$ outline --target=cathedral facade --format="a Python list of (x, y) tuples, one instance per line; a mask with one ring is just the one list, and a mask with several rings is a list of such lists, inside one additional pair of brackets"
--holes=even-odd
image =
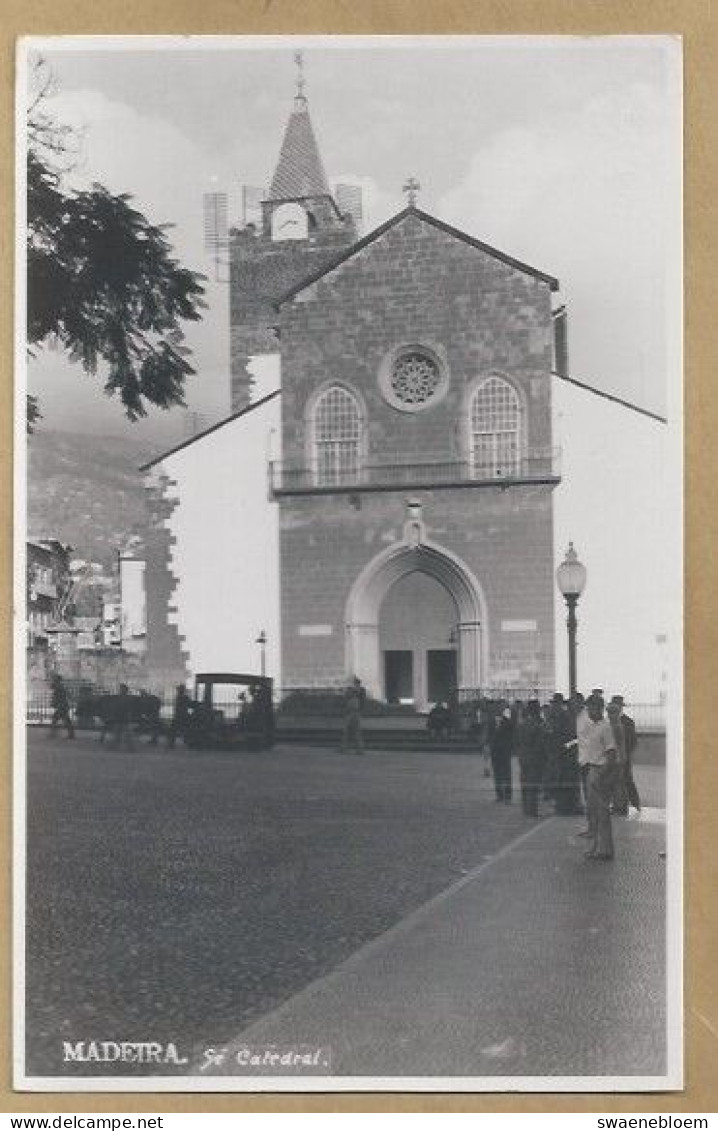
[[(359, 240), (353, 216), (341, 212), (327, 182), (305, 97), (299, 90), (259, 225), (234, 233), (231, 244), (232, 414), (227, 421), (147, 466), (160, 536), (155, 565), (164, 578), (149, 601), (149, 646), (166, 666), (174, 654), (183, 675), (208, 667), (257, 668), (248, 620), (241, 640), (231, 617), (196, 607), (211, 600), (213, 557), (234, 581), (224, 600), (248, 601), (255, 626), (276, 625), (272, 671), (282, 689), (334, 686), (357, 674), (373, 697), (425, 707), (457, 689), (549, 690), (554, 686), (554, 589), (553, 492), (559, 482), (552, 432), (553, 295), (557, 280), (457, 230), (418, 208), (411, 180), (407, 207)], [(216, 448), (237, 500), (212, 508), (212, 489), (198, 490), (197, 477), (217, 471)], [(243, 560), (255, 560), (252, 584), (242, 581)], [(245, 438), (259, 434), (252, 463)], [(247, 544), (262, 535), (267, 547), (250, 551)], [(254, 515), (253, 528), (242, 523), (241, 513)]]
[(411, 206), (350, 249), (339, 262), (294, 289), (281, 304), (282, 382), (282, 459), (274, 464), (272, 486), (279, 505), (283, 685), (321, 684), (344, 672), (357, 673), (374, 696), (427, 704), (445, 696), (453, 688), (551, 686), (553, 679), (553, 555), (552, 492), (557, 483), (551, 429), (552, 278), (511, 260)]

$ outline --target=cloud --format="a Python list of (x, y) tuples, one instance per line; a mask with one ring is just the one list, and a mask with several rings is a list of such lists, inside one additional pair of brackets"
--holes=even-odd
[(53, 100), (53, 107), (59, 119), (72, 125), (83, 133), (84, 141), (80, 159), (71, 179), (77, 187), (85, 187), (98, 180), (113, 192), (130, 192), (138, 207), (155, 223), (171, 223), (177, 226), (173, 238), (182, 254), (201, 265), (204, 256), (202, 244), (202, 193), (212, 186), (212, 178), (222, 174), (216, 163), (175, 126), (159, 117), (139, 114), (128, 106), (114, 101), (95, 91), (81, 90), (58, 94)]
[(637, 82), (621, 92), (594, 98), (578, 111), (569, 110), (530, 129), (519, 126), (500, 132), (474, 155), (466, 178), (440, 200), (440, 216), (559, 278), (569, 305), (572, 368), (576, 375), (660, 409), (665, 404), (666, 348), (665, 344), (667, 227), (677, 218), (678, 154), (673, 151), (663, 92)]

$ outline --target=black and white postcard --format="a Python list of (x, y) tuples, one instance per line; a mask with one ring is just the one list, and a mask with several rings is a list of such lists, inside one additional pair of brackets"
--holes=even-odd
[(15, 1087), (35, 1091), (650, 1091), (682, 1087), (682, 501), (681, 40), (666, 36), (328, 37), (99, 37), (24, 39), (18, 51), (15, 660)]

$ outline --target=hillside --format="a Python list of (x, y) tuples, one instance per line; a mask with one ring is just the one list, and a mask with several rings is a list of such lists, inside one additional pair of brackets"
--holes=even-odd
[(117, 551), (134, 535), (143, 536), (147, 520), (140, 465), (157, 453), (157, 448), (130, 436), (98, 436), (46, 430), (40, 430), (28, 440), (27, 534), (35, 538), (57, 538), (74, 546), (74, 556), (100, 562), (109, 567), (115, 563)]

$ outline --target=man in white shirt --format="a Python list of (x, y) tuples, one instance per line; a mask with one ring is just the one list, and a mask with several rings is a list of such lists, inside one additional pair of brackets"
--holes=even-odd
[(604, 717), (604, 700), (593, 693), (586, 702), (586, 710), (577, 722), (577, 734), (580, 768), (587, 768), (587, 794), (588, 822), (590, 840), (586, 858), (605, 861), (613, 860), (614, 852), (611, 822), (610, 806), (616, 771), (617, 757), (615, 740), (610, 722)]

